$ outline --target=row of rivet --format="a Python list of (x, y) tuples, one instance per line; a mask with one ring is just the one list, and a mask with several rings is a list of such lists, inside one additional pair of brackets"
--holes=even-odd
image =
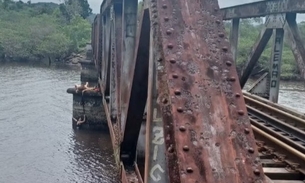
[[(173, 153), (174, 151), (173, 147), (174, 146), (170, 145), (167, 151), (170, 153)], [(190, 167), (189, 167), (185, 170), (189, 173), (192, 173), (193, 171), (194, 170)], [(169, 36), (172, 32), (173, 30), (172, 28), (166, 31), (167, 36), (168, 34)], [(166, 46), (170, 49), (172, 49), (174, 47), (173, 44), (170, 43)], [(174, 94), (179, 95), (181, 94), (180, 90), (175, 90)], [(165, 105), (168, 101), (168, 99), (164, 98), (162, 100), (163, 105), (164, 103)], [(188, 151), (189, 149), (189, 147), (188, 146), (184, 146), (183, 149), (184, 151)], [(174, 59), (170, 59), (170, 63), (174, 64), (175, 62), (176, 64), (176, 60)], [(176, 79), (178, 78), (178, 76), (177, 74), (173, 74), (172, 77)], [(181, 107), (176, 110), (179, 112), (183, 112), (183, 110)], [(166, 9), (168, 5), (164, 4), (163, 3), (162, 8)], [(164, 17), (164, 21), (169, 21), (169, 19), (168, 17)], [(162, 58), (160, 58), (156, 61), (161, 62), (162, 60)], [(155, 16), (152, 17), (156, 18), (156, 14)]]
[[(166, 34), (169, 35), (171, 35), (174, 29), (173, 28), (169, 28), (171, 29), (166, 30)], [(178, 89), (177, 88), (174, 92), (175, 95), (181, 95), (181, 91)], [(174, 47), (175, 46), (171, 43), (170, 42), (167, 46), (168, 49), (173, 49)], [(189, 166), (186, 170), (187, 173), (192, 173), (193, 171), (194, 170), (190, 167)], [(186, 152), (189, 151), (189, 146), (185, 145), (182, 149)], [(175, 64), (176, 62), (177, 61), (173, 58), (172, 58), (168, 61), (172, 64)], [(181, 113), (183, 112), (183, 108), (182, 107), (178, 107), (177, 110), (177, 112)], [(172, 76), (175, 80), (176, 79), (179, 77), (177, 74), (172, 74)], [(180, 131), (186, 131), (186, 128), (183, 126), (181, 126), (180, 129)], [(168, 17), (164, 17), (164, 21), (169, 21), (169, 18)], [(168, 5), (164, 4), (161, 6), (165, 9), (168, 7), (166, 6)]]
[[(231, 77), (227, 78), (227, 81), (231, 81), (232, 82), (236, 81), (236, 78), (234, 77)], [(259, 176), (260, 175), (260, 171), (257, 169), (256, 169), (253, 171), (255, 175)], [(253, 148), (249, 147), (251, 148), (248, 148), (248, 152), (252, 154), (255, 152)], [(244, 131), (245, 134), (249, 134), (250, 132), (251, 131), (247, 128), (245, 128)], [(232, 62), (230, 61), (226, 61), (226, 65), (230, 67), (231, 65), (232, 67)], [(244, 116), (244, 111), (242, 110), (238, 110), (238, 112), (237, 113), (242, 116), (243, 114)], [(228, 48), (227, 47), (223, 47), (222, 50), (226, 52), (228, 51)], [(239, 92), (238, 94), (237, 92), (235, 95), (236, 98), (239, 98), (240, 96)], [(223, 33), (219, 33), (219, 37), (222, 37), (223, 39), (224, 35)], [(217, 21), (217, 23), (221, 23), (219, 22)]]
[[(185, 132), (186, 130), (185, 126), (180, 126), (179, 129), (181, 132)], [(166, 32), (167, 35), (171, 35), (173, 30), (173, 28), (169, 29)], [(226, 80), (233, 82), (237, 80), (236, 79), (235, 77), (231, 77)], [(190, 167), (189, 166), (186, 170), (188, 173), (192, 173), (193, 171), (194, 170)], [(172, 43), (169, 43), (167, 46), (168, 49), (173, 49), (173, 47), (174, 47)], [(178, 107), (177, 110), (177, 112), (181, 113), (183, 112), (183, 108), (182, 107)], [(188, 150), (189, 152), (189, 148), (186, 144), (184, 147), (183, 145), (183, 150), (187, 152)], [(254, 172), (255, 175), (260, 175), (260, 171), (257, 169), (255, 169)], [(228, 50), (228, 47), (225, 46), (221, 49), (225, 52), (229, 51)], [(176, 62), (176, 60), (172, 58), (172, 59), (168, 60), (171, 62), (169, 63), (175, 64)], [(232, 66), (232, 62), (228, 61), (226, 61), (226, 65), (228, 66)], [(175, 90), (175, 95), (180, 95), (181, 93), (179, 90)], [(240, 115), (244, 115), (244, 111), (243, 110), (239, 110), (238, 113)], [(250, 131), (248, 128), (245, 128), (245, 133), (249, 135)], [(248, 151), (250, 153), (254, 153), (254, 149), (253, 148), (249, 148)], [(174, 74), (171, 76), (175, 79), (179, 78), (177, 74)], [(219, 37), (223, 38), (224, 37), (224, 33), (219, 33)], [(165, 22), (169, 21), (169, 19), (168, 17), (164, 17)], [(239, 95), (241, 94), (237, 93), (234, 95), (238, 98), (241, 96)], [(169, 152), (173, 152), (173, 147), (172, 149), (170, 145)], [(164, 4), (162, 6), (164, 9), (168, 7), (166, 6), (168, 5)], [(220, 24), (220, 20), (216, 20), (216, 24)], [(163, 99), (163, 103), (167, 103), (167, 99)], [(161, 61), (160, 59), (157, 61)]]

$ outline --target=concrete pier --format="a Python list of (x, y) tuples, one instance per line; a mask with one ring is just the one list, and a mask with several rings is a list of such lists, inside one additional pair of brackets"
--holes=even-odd
[[(99, 90), (91, 90), (83, 92), (81, 91), (77, 92), (73, 85), (73, 88), (66, 89), (68, 93), (73, 95), (73, 110), (72, 123), (73, 129), (82, 128), (80, 129), (101, 130), (108, 130), (108, 127), (103, 105), (103, 96)], [(87, 56), (86, 60), (80, 62), (82, 68), (80, 76), (80, 83), (83, 85), (88, 82), (88, 87), (93, 87), (98, 86), (98, 73), (92, 60), (92, 51), (91, 47), (87, 49)], [(77, 125), (77, 122), (79, 122), (82, 124)]]
[[(72, 125), (74, 129), (78, 128), (94, 130), (108, 130), (108, 127), (102, 101), (102, 95), (98, 92), (91, 92), (93, 91), (85, 92), (82, 96), (82, 92), (76, 92), (75, 88), (68, 88), (67, 93), (73, 94), (73, 112)], [(81, 121), (84, 120), (84, 115), (85, 117), (85, 122), (78, 126), (77, 125), (75, 119), (77, 120), (81, 117)]]

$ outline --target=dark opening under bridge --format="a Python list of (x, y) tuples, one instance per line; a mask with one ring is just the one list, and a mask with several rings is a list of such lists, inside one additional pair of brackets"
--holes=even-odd
[[(82, 85), (76, 86), (76, 90), (89, 89), (83, 95), (74, 90), (67, 91), (74, 94), (74, 105), (79, 107), (75, 110), (84, 111), (90, 108), (91, 114), (86, 113), (88, 126), (104, 122), (110, 132), (119, 175), (122, 182), (203, 183), (224, 183), (279, 182), (298, 183), (304, 181), (305, 145), (305, 119), (303, 115), (285, 108), (277, 104), (280, 78), (282, 49), (285, 34), (292, 49), (302, 77), (305, 78), (305, 50), (299, 34), (296, 22), (296, 14), (305, 12), (305, 0), (269, 0), (220, 9), (217, 0), (188, 1), (184, 0), (144, 0), (140, 8), (137, 0), (104, 0), (92, 26), (92, 59), (83, 62)], [(266, 17), (265, 25), (251, 52), (240, 77), (237, 74), (234, 62), (237, 57), (239, 20), (243, 18)], [(242, 88), (249, 77), (253, 68), (273, 33), (275, 33), (272, 55), (270, 61), (271, 69), (261, 77), (248, 92), (242, 92)], [(225, 32), (223, 20), (233, 20), (229, 40)], [(74, 112), (74, 124), (87, 121), (76, 115), (81, 113)], [(99, 87), (92, 90), (89, 86), (97, 83)], [(90, 84), (83, 86), (86, 81)], [(92, 72), (94, 65), (96, 72)]]

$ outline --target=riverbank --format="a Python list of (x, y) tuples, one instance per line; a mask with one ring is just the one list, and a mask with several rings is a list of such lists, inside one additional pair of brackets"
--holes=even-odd
[[(305, 80), (300, 76), (301, 75), (295, 74), (293, 75), (288, 75), (290, 76), (284, 75), (283, 74), (280, 78), (281, 81), (285, 81), (289, 82), (292, 81), (292, 82), (296, 81), (300, 82)], [(262, 73), (262, 74), (250, 77), (250, 79), (255, 80), (259, 79), (264, 73)]]
[[(81, 64), (78, 62), (85, 60), (86, 58), (85, 54), (84, 53), (81, 53), (77, 54), (73, 54), (70, 56), (61, 61), (55, 61), (57, 60), (51, 61), (51, 64), (50, 64), (48, 59), (44, 59), (35, 61), (29, 61), (5, 60), (1, 60), (0, 58), (0, 64), (9, 64), (26, 66), (27, 65), (32, 66), (45, 67), (64, 68), (71, 69), (75, 69), (80, 70), (81, 68)], [(289, 82), (290, 81), (296, 81), (300, 82), (305, 80), (299, 75), (297, 74), (292, 74), (288, 76), (287, 75), (281, 76), (281, 81), (285, 81)], [(254, 80), (258, 79), (261, 75), (262, 74), (258, 75), (256, 75), (249, 78), (253, 80)]]
[(84, 53), (80, 53), (76, 54), (77, 53), (72, 53), (71, 55), (61, 60), (52, 59), (48, 58), (44, 58), (39, 60), (20, 60), (13, 58), (4, 58), (0, 59), (0, 63), (3, 64), (24, 65), (37, 66), (60, 67), (69, 67), (79, 69), (81, 68), (81, 66), (80, 62), (86, 59), (86, 55)]

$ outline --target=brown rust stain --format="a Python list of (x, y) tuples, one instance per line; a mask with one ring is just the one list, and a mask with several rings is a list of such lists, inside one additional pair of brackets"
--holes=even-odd
[(163, 68), (158, 71), (158, 81), (159, 87), (158, 92), (169, 98), (159, 100), (167, 101), (166, 105), (159, 103), (162, 109), (165, 131), (166, 145), (171, 150), (167, 153), (170, 182), (174, 183), (183, 182), (225, 183), (230, 182), (238, 183), (251, 182), (264, 182), (264, 178), (261, 165), (255, 160), (258, 156), (252, 132), (245, 133), (245, 129), (251, 128), (247, 115), (245, 104), (242, 96), (238, 95), (242, 91), (236, 78), (238, 78), (233, 62), (232, 55), (229, 51), (230, 46), (228, 40), (224, 35), (225, 31), (222, 22), (218, 4), (216, 0), (187, 1), (183, 0), (152, 0), (157, 6), (158, 14), (152, 14), (152, 22), (155, 27), (155, 42), (161, 41), (162, 50), (156, 51), (160, 56), (159, 63)]

